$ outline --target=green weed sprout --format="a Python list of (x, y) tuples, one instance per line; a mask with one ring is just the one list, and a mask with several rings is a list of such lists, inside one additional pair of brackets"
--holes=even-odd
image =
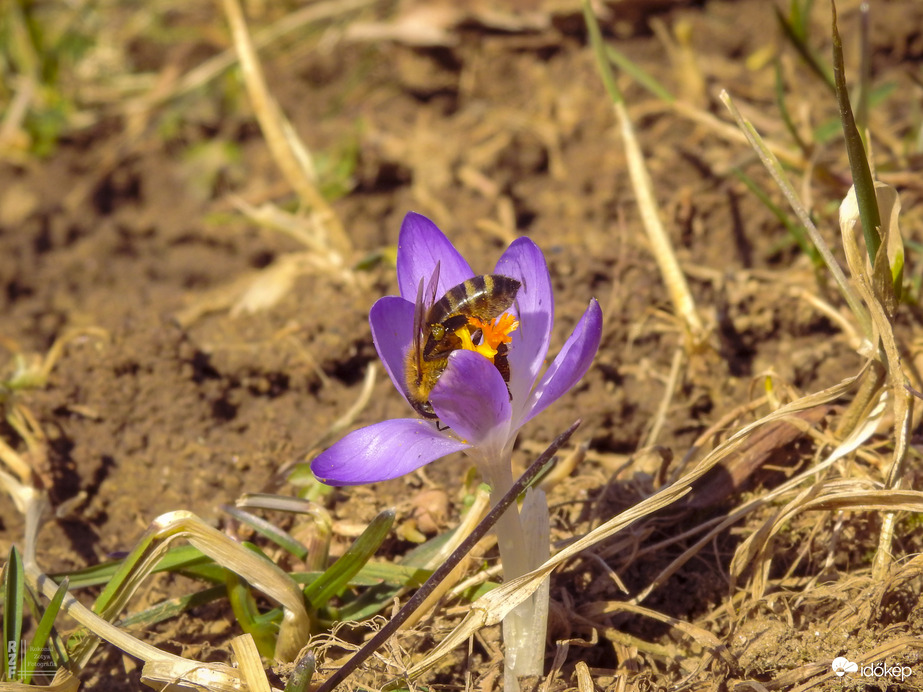
[(32, 154), (43, 157), (52, 154), (60, 137), (70, 126), (79, 107), (74, 93), (70, 93), (63, 78), (83, 57), (95, 42), (94, 33), (82, 25), (82, 9), (76, 8), (60, 13), (64, 21), (49, 21), (47, 8), (39, 4), (24, 2), (5, 3), (0, 13), (0, 100), (10, 104), (0, 135), (0, 155), (16, 159)]

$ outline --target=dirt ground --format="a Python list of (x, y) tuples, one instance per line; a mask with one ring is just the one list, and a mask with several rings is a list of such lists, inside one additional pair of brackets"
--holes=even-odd
[[(115, 2), (84, 10), (73, 30), (105, 27), (81, 61), (58, 77), (73, 106), (54, 146), (40, 155), (27, 140), (5, 139), (0, 171), (0, 364), (18, 353), (35, 360), (68, 337), (45, 386), (19, 394), (47, 437), (44, 456), (31, 459), (58, 512), (40, 532), (39, 562), (48, 573), (82, 568), (131, 549), (155, 516), (183, 508), (218, 526), (227, 520), (220, 508), (247, 491), (295, 492), (278, 479), (279, 470), (309, 459), (332, 425), (357, 399), (367, 368), (377, 362), (366, 315), (377, 296), (397, 293), (392, 251), (405, 212), (424, 212), (440, 226), (477, 270), (487, 273), (511, 239), (526, 234), (544, 248), (557, 300), (552, 353), (563, 343), (592, 296), (604, 308), (604, 337), (596, 361), (579, 386), (523, 430), (514, 460), (524, 466), (576, 417), (584, 421), (574, 440), (587, 446), (586, 458), (550, 492), (554, 539), (577, 537), (675, 478), (695, 444), (711, 445), (770, 410), (758, 403), (768, 373), (781, 400), (820, 390), (858, 373), (864, 362), (841, 323), (808, 298), (818, 297), (845, 315), (842, 300), (733, 170), (745, 171), (789, 217), (786, 203), (748, 148), (715, 123), (731, 121), (717, 94), (725, 88), (765, 137), (793, 155), (788, 171), (826, 240), (838, 248), (837, 208), (850, 183), (833, 95), (783, 38), (770, 2), (605, 2), (602, 23), (611, 44), (666, 87), (683, 106), (666, 104), (623, 73), (618, 77), (643, 148), (664, 221), (710, 337), (670, 375), (686, 340), (644, 235), (613, 110), (603, 89), (576, 1), (357, 4), (276, 39), (260, 53), (272, 93), (315, 158), (324, 190), (352, 243), (342, 266), (309, 261), (298, 239), (240, 213), (240, 203), (295, 211), (295, 197), (271, 155), (235, 67), (184, 90), (189, 72), (233, 45), (218, 4), (156, 2), (143, 12)], [(769, 503), (720, 533), (640, 603), (666, 619), (606, 606), (638, 594), (703, 534), (679, 535), (729, 512), (816, 462), (824, 446), (805, 434), (769, 440), (751, 468), (728, 467), (726, 481), (701, 488), (691, 501), (652, 516), (553, 575), (553, 640), (573, 639), (551, 689), (576, 686), (576, 665), (586, 663), (599, 690), (923, 689), (920, 530), (914, 514), (899, 515), (892, 578), (874, 583), (870, 575), (882, 517), (875, 511), (826, 510), (794, 512), (757, 561), (741, 566), (730, 562), (742, 541), (782, 510), (787, 498)], [(908, 279), (919, 278), (921, 133), (923, 4), (897, 0), (871, 3), (871, 76), (881, 91), (870, 116), (879, 178), (896, 186), (902, 196)], [(324, 500), (335, 519), (335, 551), (382, 508), (394, 505), (404, 526), (435, 487), (449, 499), (432, 532), (453, 527), (462, 508), (464, 459), (449, 458), (403, 480), (336, 491)], [(216, 606), (138, 635), (171, 650), (227, 660), (226, 639), (238, 633), (230, 611)], [(459, 690), (469, 669), (479, 690), (498, 684), (495, 630), (433, 674), (428, 684)], [(86, 672), (83, 689), (138, 689), (139, 669), (110, 648), (102, 649)], [(885, 425), (864, 450), (833, 470), (833, 477), (883, 483), (892, 439)], [(914, 668), (909, 679), (833, 677), (829, 663), (837, 656)], [(373, 396), (354, 426), (411, 413), (380, 369)], [(858, 2), (838, 5), (850, 82), (858, 71)], [(294, 4), (251, 3), (245, 8), (254, 33), (297, 11)], [(820, 2), (811, 14), (810, 44), (829, 65), (829, 6)], [(23, 536), (24, 521), (10, 502), (0, 503), (0, 555)], [(805, 158), (784, 126), (774, 88), (777, 57), (788, 111), (813, 150)], [(921, 335), (917, 308), (908, 305), (896, 322), (909, 364)], [(460, 617), (451, 609), (430, 620), (416, 656), (444, 636)], [(144, 595), (146, 603), (177, 594), (189, 584), (158, 578)], [(833, 431), (849, 396), (811, 420), (817, 430)], [(249, 291), (259, 279), (280, 293), (255, 309)], [(911, 448), (905, 488), (920, 482), (919, 454)], [(396, 535), (381, 558), (394, 559), (413, 546)], [(0, 434), (16, 450), (26, 446), (8, 424)]]

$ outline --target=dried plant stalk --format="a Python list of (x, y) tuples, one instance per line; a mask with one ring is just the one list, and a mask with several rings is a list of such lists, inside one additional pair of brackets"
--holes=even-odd
[(319, 227), (325, 229), (330, 243), (342, 254), (349, 254), (352, 245), (338, 217), (319, 191), (311, 173), (310, 155), (298, 138), (269, 91), (240, 6), (237, 0), (223, 0), (223, 5), (230, 24), (235, 45), (237, 49), (245, 82), (258, 120), (272, 155), (283, 174), (304, 203), (310, 207)]

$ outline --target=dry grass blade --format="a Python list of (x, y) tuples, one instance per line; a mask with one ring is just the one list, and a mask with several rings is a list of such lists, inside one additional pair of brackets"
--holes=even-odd
[(742, 117), (727, 91), (722, 91), (720, 97), (737, 122), (740, 129), (788, 201), (811, 240), (823, 259), (828, 270), (832, 276), (867, 338), (871, 336), (871, 321), (852, 285), (848, 282), (842, 269), (813, 222), (809, 213), (789, 182), (781, 165), (778, 160), (765, 144), (759, 134), (750, 122)]
[(352, 245), (336, 214), (321, 194), (312, 175), (309, 154), (287, 121), (269, 91), (239, 3), (235, 0), (223, 0), (223, 5), (230, 24), (241, 65), (243, 76), (257, 117), (273, 157), (282, 172), (301, 200), (311, 208), (315, 223), (324, 230), (331, 245), (344, 255), (351, 253)]
[(638, 450), (654, 446), (657, 442), (668, 415), (669, 408), (682, 376), (686, 352), (681, 348), (677, 348), (672, 359), (671, 366), (665, 389), (652, 422), (643, 442), (637, 446)]
[[(722, 120), (706, 110), (680, 100), (664, 105), (664, 110), (672, 111), (690, 121), (704, 126), (711, 132), (728, 142), (746, 144), (748, 141), (746, 136), (741, 130)], [(783, 163), (797, 170), (802, 170), (807, 167), (807, 163), (802, 155), (796, 150), (787, 149), (776, 143), (770, 141), (765, 143), (768, 150)]]
[(253, 586), (282, 604), (284, 613), (274, 657), (280, 661), (293, 661), (308, 637), (310, 630), (310, 620), (305, 608), (303, 595), (295, 582), (277, 566), (254, 554), (219, 531), (207, 525), (190, 512), (178, 511), (163, 515), (154, 521), (152, 527), (156, 532), (156, 537), (164, 541), (163, 546), (169, 541), (182, 536), (193, 545), (221, 565), (241, 575)]
[(433, 666), (445, 655), (482, 627), (499, 623), (510, 610), (530, 596), (556, 567), (572, 557), (621, 531), (640, 519), (672, 504), (690, 492), (692, 483), (700, 478), (730, 453), (740, 447), (756, 429), (764, 425), (796, 413), (837, 399), (854, 386), (858, 376), (846, 379), (834, 386), (785, 405), (762, 419), (743, 428), (706, 456), (698, 466), (674, 483), (613, 518), (559, 552), (538, 569), (505, 583), (482, 597), (472, 604), (470, 613), (438, 646), (408, 672), (409, 678), (417, 677)]
[[(252, 43), (257, 50), (270, 46), (308, 24), (333, 18), (374, 4), (374, 0), (329, 0), (325, 2), (313, 3), (291, 13), (265, 29), (257, 31), (254, 35)], [(232, 48), (212, 57), (184, 75), (177, 83), (173, 91), (166, 94), (158, 94), (156, 98), (145, 96), (142, 100), (142, 107), (154, 106), (164, 101), (184, 95), (204, 86), (233, 65), (239, 59), (236, 50)], [(135, 110), (139, 107), (134, 103), (128, 103), (128, 109)]]
[[(758, 530), (749, 536), (735, 553), (730, 569), (732, 584), (745, 569), (752, 569), (754, 575), (750, 585), (751, 598), (755, 600), (761, 597), (765, 592), (773, 556), (773, 539), (788, 523), (792, 517), (800, 513), (808, 503), (820, 493), (822, 485), (818, 484), (803, 489), (789, 502), (774, 513), (772, 517), (761, 525)], [(760, 498), (760, 502), (752, 504), (751, 508), (764, 505), (768, 502), (765, 498)]]
[[(825, 460), (768, 493), (744, 504), (731, 512), (722, 520), (718, 522), (694, 544), (671, 563), (643, 590), (633, 600), (636, 604), (643, 601), (705, 546), (719, 534), (755, 510), (793, 491), (799, 485), (823, 472), (838, 460), (851, 453), (873, 434), (885, 408), (885, 401), (879, 401), (878, 406), (871, 410), (862, 425), (858, 427), (830, 453)], [(747, 556), (739, 557), (741, 553), (752, 546), (751, 542), (746, 542), (738, 548), (730, 571), (734, 573), (734, 562), (746, 566), (752, 563), (752, 557), (757, 551), (756, 547)], [(777, 422), (764, 419), (751, 425), (758, 425), (764, 421), (763, 430)], [(854, 382), (862, 377), (861, 373), (851, 380)], [(818, 395), (812, 395), (801, 400), (812, 399)], [(811, 406), (803, 410), (808, 411), (816, 406)]]
[(43, 692), (77, 692), (80, 687), (80, 681), (69, 671), (63, 668), (58, 670), (52, 683), (46, 686), (41, 686), (16, 682), (6, 682), (0, 683), (0, 688), (5, 692), (35, 692), (40, 689)]
[(352, 277), (347, 270), (337, 268), (342, 266), (342, 258), (330, 252), (320, 255), (309, 252), (298, 252), (280, 256), (274, 263), (262, 269), (245, 273), (227, 284), (221, 285), (198, 296), (186, 307), (176, 312), (173, 317), (180, 326), (186, 328), (206, 314), (230, 309), (233, 316), (256, 312), (271, 307), (288, 294), (296, 278), (307, 275), (319, 275), (341, 279), (343, 283), (352, 283)]
[(230, 643), (236, 659), (238, 668), (249, 692), (271, 692), (271, 687), (262, 664), (255, 642), (250, 634), (243, 634), (232, 639)]
[(689, 285), (673, 250), (673, 246), (660, 218), (654, 193), (654, 187), (644, 162), (643, 154), (624, 103), (620, 101), (614, 104), (616, 116), (621, 127), (632, 185), (647, 235), (650, 240), (654, 256), (676, 311), (686, 326), (693, 349), (705, 342), (706, 334), (695, 305)]
[[(755, 564), (762, 566), (762, 571), (757, 571), (756, 583), (750, 587), (755, 598), (763, 594), (767, 566), (766, 561), (760, 561), (755, 556), (767, 554), (766, 543), (784, 525), (787, 518), (804, 509), (803, 505), (821, 492), (822, 488), (819, 484), (802, 492), (797, 499), (775, 515), (775, 520), (771, 519), (739, 546), (732, 561), (731, 574), (735, 576), (741, 574), (749, 566)], [(885, 410), (885, 400), (883, 396), (858, 427), (829, 454), (825, 460), (785, 483), (771, 492), (745, 505), (730, 516), (736, 520), (745, 513), (794, 491), (798, 485), (828, 469), (832, 464), (854, 451), (874, 433)]]
[[(585, 662), (581, 661), (577, 663), (575, 673), (579, 692), (592, 692), (597, 688), (593, 682), (591, 673)], [(621, 692), (624, 688), (624, 686), (621, 688), (616, 688), (617, 692)]]
[(746, 449), (728, 458), (727, 463), (722, 464), (723, 473), (717, 473), (703, 480), (696, 486), (695, 493), (685, 506), (689, 508), (704, 508), (716, 505), (744, 486), (753, 473), (779, 451), (805, 435), (807, 430), (811, 429), (823, 420), (832, 408), (827, 405), (822, 405), (799, 413), (789, 418), (765, 425), (752, 435)]
[(591, 603), (580, 609), (580, 615), (588, 617), (604, 616), (619, 612), (627, 612), (644, 616), (666, 624), (678, 630), (695, 641), (704, 648), (710, 650), (716, 658), (720, 659), (730, 666), (736, 666), (736, 661), (721, 641), (713, 634), (690, 623), (635, 604), (617, 601), (607, 601)]
[(303, 245), (313, 253), (323, 256), (328, 256), (332, 271), (342, 264), (342, 258), (337, 252), (333, 252), (325, 236), (319, 232), (318, 227), (307, 224), (303, 218), (285, 211), (272, 204), (265, 204), (255, 207), (236, 195), (231, 195), (230, 200), (235, 207), (250, 220), (261, 226), (284, 233)]
[(290, 293), (297, 277), (305, 273), (304, 262), (305, 258), (303, 254), (295, 254), (283, 255), (270, 265), (257, 273), (231, 306), (230, 313), (233, 318), (242, 314), (254, 314), (263, 310), (269, 309)]
[[(815, 510), (830, 510), (834, 511), (847, 509), (855, 511), (886, 511), (890, 512), (905, 511), (917, 513), (923, 512), (923, 491), (888, 489), (842, 489), (838, 487), (827, 488), (825, 494), (821, 494), (804, 504), (802, 510), (806, 511)], [(842, 482), (849, 486), (854, 486), (856, 482)]]
[[(874, 297), (871, 287), (860, 278), (857, 283), (869, 309), (872, 320), (879, 335), (880, 341), (887, 363), (887, 374), (894, 415), (894, 446), (891, 465), (886, 483), (890, 489), (898, 485), (908, 449), (913, 406), (913, 397), (906, 387), (909, 381), (904, 373), (900, 354), (895, 338), (893, 327), (885, 312), (884, 306)], [(891, 546), (893, 540), (894, 520), (893, 514), (888, 513), (884, 518), (873, 568), (873, 577), (884, 578), (892, 563)]]
[(623, 138), (632, 186), (638, 205), (644, 227), (652, 247), (652, 252), (677, 314), (683, 322), (686, 329), (688, 350), (697, 350), (706, 340), (707, 334), (696, 309), (695, 303), (684, 274), (675, 255), (671, 241), (663, 226), (654, 193), (653, 185), (624, 100), (616, 85), (611, 66), (606, 56), (599, 24), (588, 0), (583, 0), (582, 9), (601, 78), (612, 102)]
[[(133, 637), (91, 611), (80, 603), (71, 594), (65, 594), (61, 609), (94, 635), (91, 639), (102, 638), (132, 656), (145, 661), (142, 673), (142, 681), (158, 689), (187, 689), (208, 690), (212, 692), (244, 692), (245, 686), (241, 683), (239, 673), (235, 668), (223, 664), (198, 662), (168, 653)], [(53, 598), (58, 584), (39, 571), (36, 565), (25, 565), (25, 572), (30, 581), (49, 599)], [(75, 656), (71, 663), (81, 669), (86, 660)], [(85, 648), (91, 653), (94, 645)]]
[(672, 244), (661, 221), (649, 174), (627, 110), (623, 102), (616, 102), (614, 106), (624, 141), (630, 176), (644, 226), (651, 244), (653, 253), (677, 314), (683, 321), (686, 327), (691, 349), (696, 350), (706, 339), (706, 331), (700, 319), (687, 281), (673, 250)]
[[(174, 540), (184, 538), (203, 553), (220, 565), (244, 577), (249, 583), (281, 604), (284, 612), (274, 656), (280, 661), (293, 661), (310, 634), (310, 622), (301, 592), (296, 583), (276, 565), (251, 552), (221, 532), (207, 525), (189, 511), (177, 511), (162, 515), (153, 521), (151, 527), (139, 543), (117, 591), (112, 594), (101, 613), (104, 622), (115, 617), (125, 606), (142, 582), (148, 576)], [(91, 641), (74, 655), (79, 662), (88, 659), (94, 645)], [(101, 634), (91, 627), (93, 632), (114, 643), (109, 634)]]
[(21, 505), (16, 499), (17, 494), (12, 489), (22, 484), (29, 484), (32, 479), (32, 469), (28, 463), (11, 447), (0, 437), (0, 460), (9, 470), (13, 472), (18, 480), (15, 484), (11, 483), (14, 479), (0, 468), (0, 480), (17, 503), (17, 508), (22, 514), (24, 505)]

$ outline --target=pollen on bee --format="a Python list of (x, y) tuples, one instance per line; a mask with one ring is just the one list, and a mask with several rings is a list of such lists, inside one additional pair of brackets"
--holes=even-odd
[[(492, 361), (497, 354), (499, 345), (503, 343), (510, 343), (512, 338), (510, 334), (519, 327), (519, 321), (512, 313), (505, 313), (498, 317), (487, 322), (473, 316), (469, 316), (467, 324), (458, 329), (455, 333), (461, 341), (463, 349), (475, 351)], [(480, 343), (474, 343), (473, 336), (480, 333)]]

